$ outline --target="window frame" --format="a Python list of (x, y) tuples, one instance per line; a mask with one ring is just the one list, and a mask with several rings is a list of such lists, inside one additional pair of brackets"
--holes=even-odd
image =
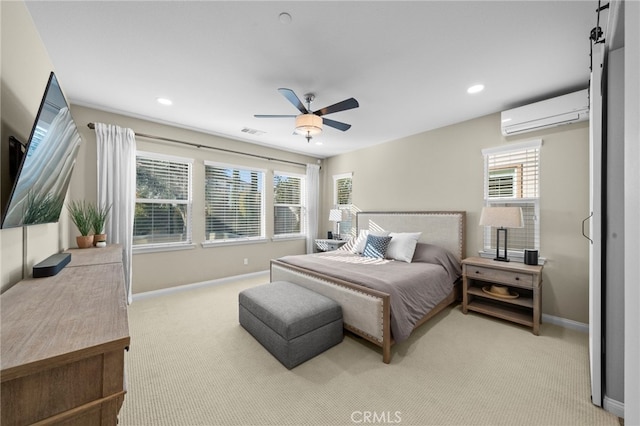
[[(194, 159), (190, 158), (147, 151), (136, 150), (136, 176), (138, 168), (137, 166), (138, 158), (140, 157), (152, 160), (183, 164), (187, 166), (187, 200), (163, 199), (153, 199), (139, 198), (137, 195), (138, 190), (136, 178), (136, 195), (134, 206), (134, 224), (135, 222), (135, 208), (139, 203), (158, 204), (164, 204), (173, 203), (186, 205), (186, 216), (185, 231), (186, 237), (184, 241), (180, 241), (161, 243), (135, 244), (134, 240), (132, 244), (132, 253), (142, 253), (181, 250), (194, 248), (193, 239), (193, 169)], [(135, 240), (135, 235), (131, 237)]]
[[(338, 235), (343, 236), (353, 236), (354, 230), (353, 223), (354, 225), (353, 198), (353, 175), (352, 171), (347, 173), (337, 174), (332, 176), (333, 182), (333, 208), (343, 210), (345, 211), (343, 216), (346, 216), (346, 220), (340, 221), (338, 225)], [(351, 179), (351, 187), (349, 195), (350, 203), (346, 204), (338, 204), (339, 194), (338, 182), (343, 179)], [(345, 233), (345, 228), (344, 224), (346, 221), (349, 225)]]
[[(278, 171), (274, 171), (272, 176), (273, 190), (273, 197), (272, 201), (273, 213), (273, 239), (287, 239), (306, 238), (308, 233), (306, 197), (306, 175), (297, 173)], [(300, 183), (299, 204), (292, 204), (276, 203), (275, 196), (276, 196), (275, 189), (276, 182), (275, 181), (277, 176), (299, 179)], [(276, 207), (300, 207), (300, 232), (287, 232), (289, 233), (276, 234)]]
[[(529, 232), (527, 226), (532, 232), (532, 236), (519, 239), (519, 243), (523, 245), (531, 242), (534, 246), (526, 248), (540, 251), (540, 184), (541, 178), (540, 171), (542, 139), (530, 140), (482, 150), (484, 167), (483, 184), (483, 199), (485, 207), (494, 206), (510, 206), (523, 208), (523, 217), (525, 221), (525, 233)], [(534, 161), (527, 166), (522, 163), (502, 164), (494, 170), (503, 170), (514, 169), (513, 188), (510, 196), (490, 196), (491, 173), (490, 164), (492, 158), (537, 150)], [(481, 257), (494, 258), (496, 253), (495, 240), (495, 228), (486, 226), (483, 230), (483, 248), (479, 253)], [(521, 262), (524, 260), (524, 248), (513, 249), (509, 243), (507, 256), (513, 260)], [(533, 194), (527, 194), (524, 188), (526, 183), (534, 183)], [(527, 173), (526, 167), (533, 167), (535, 175), (532, 179)], [(542, 262), (545, 259), (538, 257)], [(519, 232), (515, 230), (509, 233), (515, 232)], [(508, 241), (513, 241), (510, 237)]]
[[(210, 247), (226, 245), (235, 245), (264, 242), (267, 242), (266, 231), (266, 199), (265, 195), (267, 170), (265, 169), (235, 164), (204, 160), (204, 179), (203, 198), (205, 212), (204, 239), (202, 243), (202, 247)], [(212, 167), (217, 168), (234, 171), (256, 172), (261, 174), (261, 184), (259, 190), (260, 196), (260, 235), (258, 236), (235, 238), (209, 239), (207, 235), (206, 214), (206, 210), (208, 206), (207, 197), (207, 189), (206, 176), (208, 167)]]

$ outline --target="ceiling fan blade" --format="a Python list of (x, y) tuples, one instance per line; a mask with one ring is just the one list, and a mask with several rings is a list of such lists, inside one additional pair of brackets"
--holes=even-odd
[(259, 114), (255, 114), (254, 117), (257, 118), (289, 118), (296, 117), (296, 115), (271, 115)]
[(352, 125), (341, 122), (333, 120), (326, 118), (323, 117), (323, 124), (334, 128), (343, 131), (345, 131), (352, 127), (350, 126)]
[(350, 98), (332, 105), (321, 109), (314, 112), (314, 114), (321, 116), (324, 115), (337, 112), (351, 109), (359, 107), (359, 104), (356, 99)]
[(297, 96), (291, 89), (284, 88), (280, 88), (277, 90), (298, 109), (301, 113), (306, 114), (310, 112), (305, 108), (305, 107)]

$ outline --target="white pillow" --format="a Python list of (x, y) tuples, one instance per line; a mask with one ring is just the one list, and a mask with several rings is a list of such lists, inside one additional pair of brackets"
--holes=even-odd
[(385, 231), (378, 231), (360, 230), (357, 238), (352, 249), (352, 253), (362, 254), (364, 250), (367, 241), (367, 237), (369, 234), (377, 236), (389, 236), (389, 232)]
[(415, 250), (417, 242), (421, 235), (421, 232), (411, 233), (396, 233), (392, 232), (389, 234), (392, 238), (386, 251), (386, 258), (402, 261), (409, 263), (411, 263)]

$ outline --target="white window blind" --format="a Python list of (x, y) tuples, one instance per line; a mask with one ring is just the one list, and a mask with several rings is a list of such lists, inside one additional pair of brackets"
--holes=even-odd
[(191, 234), (192, 182), (192, 160), (150, 153), (138, 152), (136, 158), (136, 202), (134, 220), (133, 243), (134, 247), (142, 247), (165, 246), (190, 244), (192, 240)]
[(300, 176), (278, 172), (274, 172), (273, 183), (274, 203), (274, 236), (291, 236), (305, 234), (304, 213), (304, 201), (306, 198), (304, 192), (304, 187), (305, 179)]
[(353, 224), (352, 197), (352, 189), (353, 173), (346, 173), (333, 176), (334, 186), (334, 202), (335, 208), (343, 210), (342, 221), (339, 222), (338, 234), (347, 238), (352, 235)]
[[(484, 189), (485, 206), (497, 206), (520, 207), (523, 213), (524, 228), (508, 228), (508, 249), (511, 254), (521, 254), (526, 249), (532, 249), (539, 250), (540, 246), (539, 232), (540, 228), (539, 218), (540, 200), (540, 150), (542, 143), (541, 139), (502, 147), (483, 150), (485, 166)], [(495, 228), (486, 227), (484, 234), (484, 251), (495, 253), (496, 243), (496, 233)]]
[(263, 239), (265, 235), (264, 210), (264, 171), (244, 168), (228, 165), (205, 162), (205, 229), (207, 241), (216, 242), (250, 240)]

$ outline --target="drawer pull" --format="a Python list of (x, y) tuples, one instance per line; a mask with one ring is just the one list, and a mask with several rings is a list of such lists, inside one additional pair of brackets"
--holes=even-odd
[(521, 280), (520, 279), (520, 278), (516, 276), (515, 279), (517, 281)]
[(476, 270), (475, 272), (476, 274), (480, 274), (480, 271)]

